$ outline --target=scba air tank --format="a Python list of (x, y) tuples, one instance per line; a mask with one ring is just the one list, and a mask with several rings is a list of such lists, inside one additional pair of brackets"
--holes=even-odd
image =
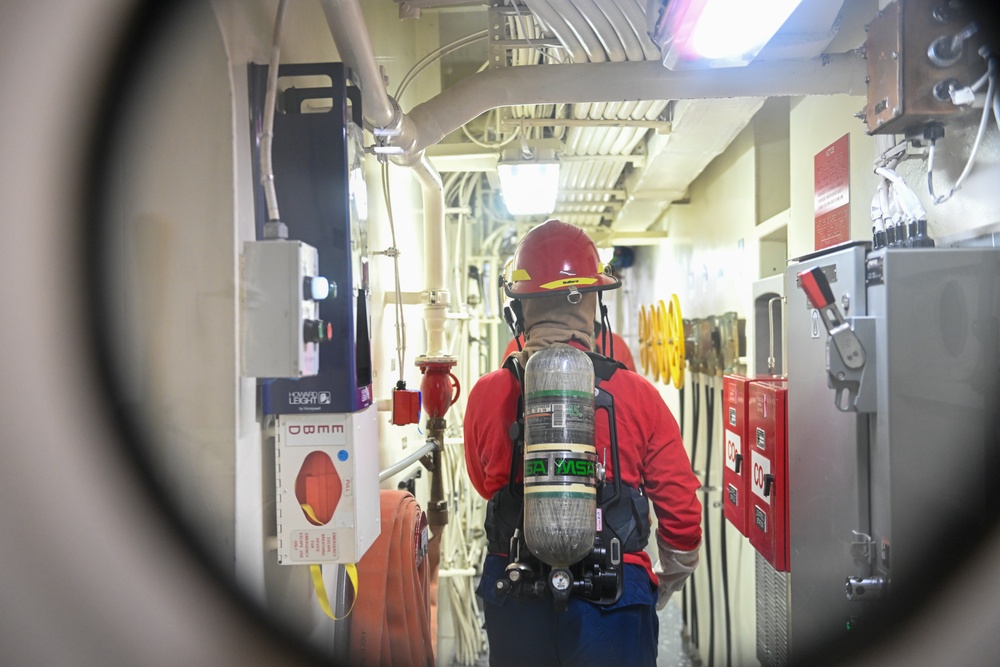
[(596, 470), (597, 456), (594, 444), (594, 371), (592, 361), (583, 351), (565, 344), (554, 344), (532, 355), (525, 368), (524, 536), (527, 547), (540, 560), (554, 567), (566, 567), (577, 562), (593, 550), (596, 531)]

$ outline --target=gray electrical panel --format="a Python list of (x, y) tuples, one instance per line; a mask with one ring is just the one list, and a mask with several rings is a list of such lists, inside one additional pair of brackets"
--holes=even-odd
[[(869, 252), (865, 243), (850, 243), (800, 258), (789, 265), (785, 275), (788, 388), (788, 459), (790, 563), (787, 620), (787, 663), (797, 665), (819, 645), (848, 645), (856, 627), (871, 625), (894, 607), (875, 609), (877, 604), (909, 600), (941, 579), (940, 565), (969, 549), (997, 518), (1000, 457), (1000, 250), (968, 248), (885, 249)], [(864, 349), (861, 369), (846, 363), (820, 314), (810, 303), (800, 283), (801, 273), (818, 267), (851, 335)], [(772, 647), (759, 659), (767, 666), (781, 651)]]
[(871, 524), (873, 543), (873, 574), (899, 584), (911, 584), (928, 578), (927, 561), (955, 553), (986, 529), (996, 513), (1000, 455), (997, 442), (998, 432), (1000, 365), (1000, 251), (966, 248), (879, 250), (867, 258), (869, 307), (875, 317), (878, 354), (877, 410), (872, 421), (871, 454)]
[(857, 533), (868, 533), (867, 415), (837, 410), (827, 379), (827, 331), (797, 282), (797, 273), (819, 266), (830, 284), (835, 300), (847, 316), (866, 316), (865, 267), (867, 244), (857, 242), (797, 259), (786, 271), (785, 284), (786, 305), (785, 312), (788, 372), (788, 459), (790, 566), (789, 656), (794, 665), (795, 657), (820, 642), (829, 641), (858, 610), (844, 595), (845, 576), (866, 574), (866, 568), (855, 561)]

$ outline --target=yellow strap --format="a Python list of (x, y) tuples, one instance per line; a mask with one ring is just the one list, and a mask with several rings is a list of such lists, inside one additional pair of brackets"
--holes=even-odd
[[(358, 578), (356, 565), (352, 563), (344, 564), (345, 570), (351, 582), (354, 593), (351, 606), (342, 618), (337, 618), (332, 611), (327, 594), (325, 584), (322, 575), (322, 566), (316, 564), (310, 565), (310, 570), (319, 603), (324, 612), (333, 620), (340, 620), (349, 616), (358, 597)], [(320, 524), (311, 506), (307, 504), (301, 504), (303, 511), (318, 524)]]
[(324, 612), (333, 620), (341, 620), (349, 615), (352, 611), (358, 596), (358, 578), (356, 565), (352, 563), (343, 565), (353, 586), (354, 594), (351, 606), (342, 618), (337, 618), (334, 614), (330, 606), (322, 574), (322, 567), (319, 565), (310, 565), (310, 569), (314, 585), (320, 605)]
[(323, 522), (319, 520), (314, 511), (311, 505), (303, 503), (301, 507), (307, 516), (314, 524), (318, 526), (322, 526)]

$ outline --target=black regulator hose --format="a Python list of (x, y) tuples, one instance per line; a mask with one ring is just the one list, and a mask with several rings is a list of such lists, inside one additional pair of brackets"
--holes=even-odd
[[(696, 375), (692, 374), (693, 379), (692, 408), (692, 452), (691, 461), (692, 471), (696, 467), (698, 444), (698, 438), (700, 411), (700, 387), (697, 382)], [(699, 648), (699, 631), (697, 598), (695, 577), (693, 575), (689, 578), (691, 593), (690, 599), (691, 610), (690, 614), (691, 624), (691, 636), (693, 645)]]
[[(679, 423), (682, 442), (684, 441), (685, 433), (685, 390), (683, 382), (679, 390), (679, 400), (680, 416)], [(687, 587), (685, 584), (682, 588), (682, 627), (684, 632), (688, 631)], [(681, 372), (684, 373), (683, 362)]]
[(709, 617), (709, 639), (708, 662), (709, 667), (714, 667), (714, 651), (715, 647), (714, 598), (712, 569), (712, 559), (710, 533), (711, 532), (710, 523), (711, 512), (710, 491), (711, 463), (713, 446), (714, 392), (710, 381), (706, 379), (705, 386), (706, 418), (706, 453), (704, 505), (703, 509), (705, 526), (705, 548), (708, 571)]

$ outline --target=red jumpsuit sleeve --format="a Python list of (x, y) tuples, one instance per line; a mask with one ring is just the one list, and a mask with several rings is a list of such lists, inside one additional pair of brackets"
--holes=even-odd
[(484, 376), (474, 385), (468, 396), (464, 424), (464, 434), (466, 466), (472, 485), (482, 497), (489, 499), (508, 482), (511, 462), (512, 445), (508, 431), (516, 418), (519, 386), (515, 377), (507, 369), (500, 369)]
[(649, 382), (638, 376), (633, 376), (641, 381), (637, 384), (637, 406), (642, 412), (647, 442), (642, 462), (642, 474), (644, 487), (655, 513), (660, 537), (674, 549), (687, 551), (696, 549), (700, 545), (702, 533), (701, 524), (702, 506), (697, 494), (700, 483), (692, 470), (689, 458), (683, 445), (679, 428), (675, 419), (658, 392)]

